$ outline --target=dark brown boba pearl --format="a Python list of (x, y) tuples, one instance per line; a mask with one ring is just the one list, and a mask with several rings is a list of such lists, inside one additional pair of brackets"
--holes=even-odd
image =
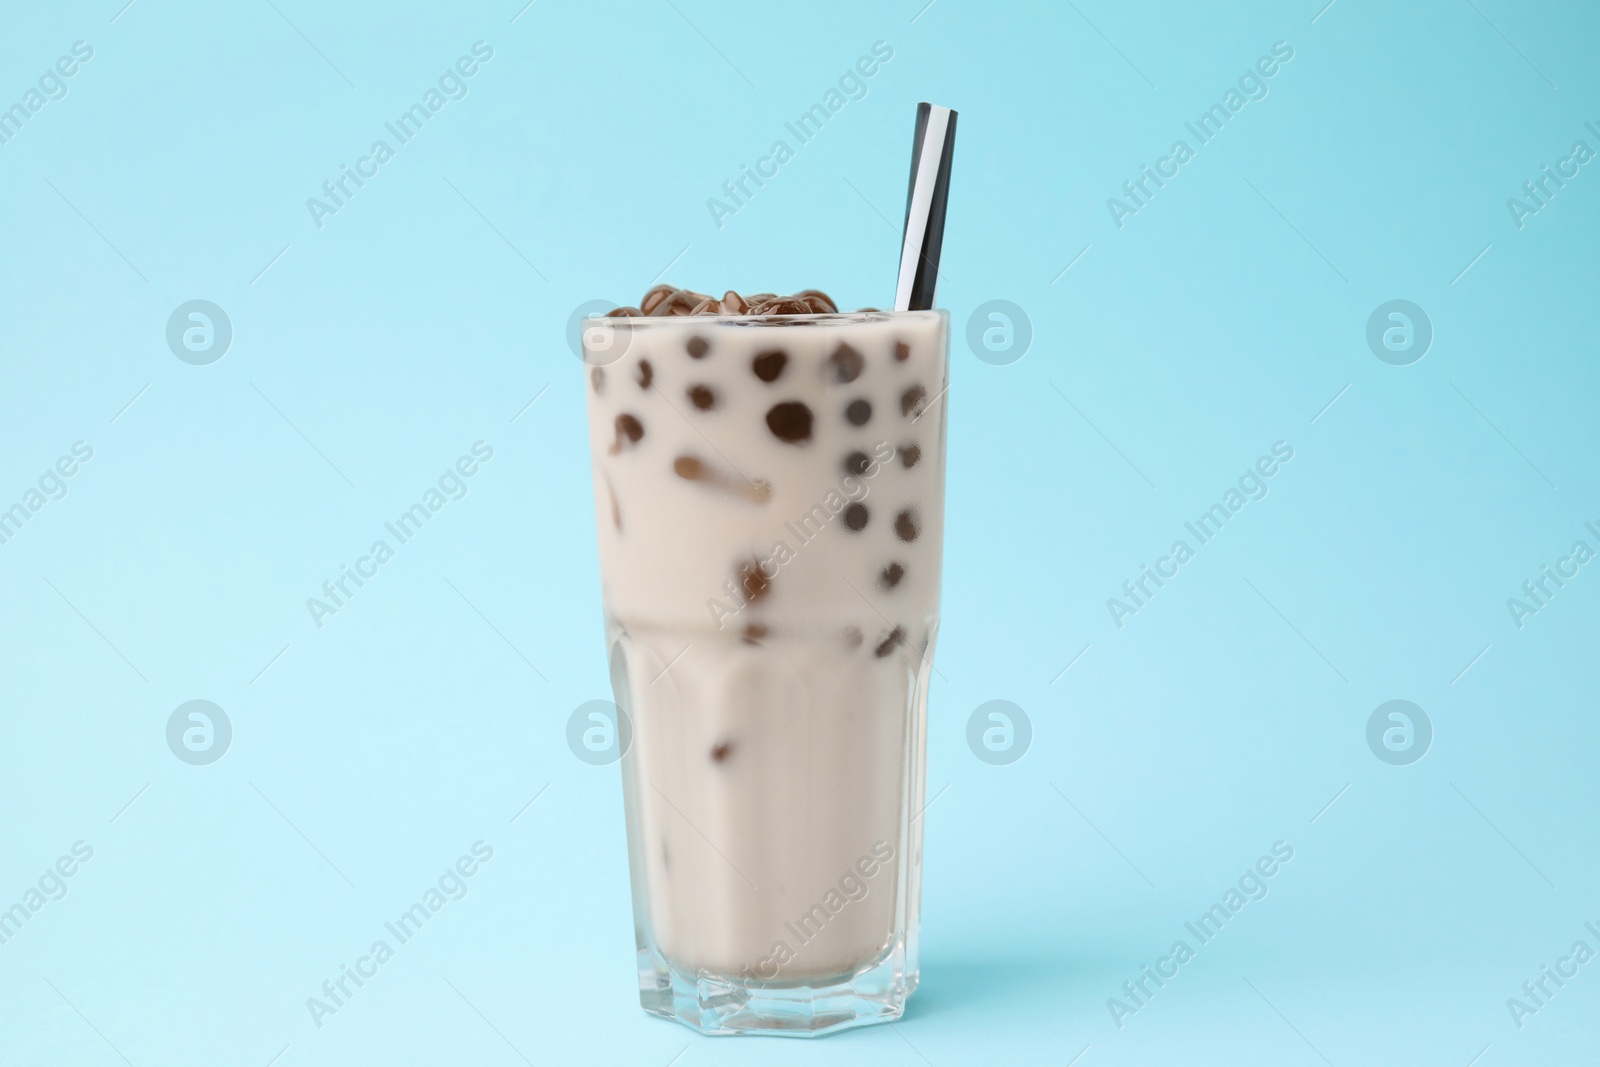
[(846, 507), (843, 513), (843, 522), (847, 529), (853, 532), (859, 532), (867, 526), (869, 519), (869, 510), (865, 505), (858, 502), (853, 502)]
[(711, 759), (715, 762), (721, 763), (726, 761), (733, 749), (733, 743), (728, 741), (723, 741), (715, 745), (711, 750)]
[(846, 343), (841, 343), (831, 357), (829, 361), (835, 380), (842, 384), (848, 384), (856, 380), (864, 369), (865, 361), (858, 351)]
[(802, 402), (794, 401), (786, 401), (773, 406), (766, 415), (766, 421), (772, 433), (781, 440), (790, 443), (795, 443), (809, 439), (811, 435), (813, 416), (809, 407)]
[(752, 557), (736, 565), (736, 579), (747, 601), (753, 604), (765, 598), (771, 587), (771, 580), (763, 573), (758, 558)]
[(758, 353), (752, 361), (752, 368), (755, 374), (761, 381), (770, 383), (776, 380), (783, 372), (787, 359), (785, 352), (778, 350), (772, 350)]
[(699, 294), (689, 290), (673, 290), (647, 314), (657, 317), (666, 316), (680, 316), (688, 314), (694, 307), (706, 299), (705, 294)]
[(702, 337), (695, 336), (689, 339), (686, 343), (687, 352), (692, 358), (701, 359), (709, 352), (710, 346), (709, 342)]
[(752, 623), (746, 626), (743, 632), (742, 638), (745, 643), (753, 645), (759, 644), (760, 640), (767, 635), (768, 629), (765, 625)]
[(858, 627), (852, 625), (844, 628), (841, 635), (848, 650), (854, 650), (862, 645), (864, 638), (862, 632)]
[(915, 542), (919, 533), (916, 510), (907, 508), (899, 512), (895, 520), (894, 527), (897, 537), (904, 542)]
[(605, 377), (603, 369), (597, 366), (592, 368), (591, 373), (591, 381), (594, 392), (598, 395), (602, 393), (605, 381)]
[(904, 446), (899, 451), (900, 457), (904, 468), (909, 469), (915, 466), (921, 455), (921, 450), (919, 446), (913, 444)]
[(641, 359), (639, 363), (638, 368), (638, 381), (641, 389), (647, 390), (650, 388), (653, 377), (653, 369), (649, 361)]
[(710, 488), (735, 495), (756, 504), (765, 504), (771, 499), (772, 489), (770, 482), (763, 479), (752, 480), (742, 477), (731, 476), (692, 454), (682, 454), (673, 460), (673, 472), (684, 480), (702, 483)]
[(815, 289), (807, 289), (795, 294), (796, 299), (804, 300), (811, 306), (812, 310), (818, 313), (836, 313), (838, 309), (836, 305), (828, 295)]
[(646, 294), (639, 305), (645, 315), (649, 315), (664, 301), (676, 292), (675, 287), (665, 284), (661, 284), (654, 287)]
[(901, 627), (896, 626), (891, 631), (875, 649), (875, 657), (880, 658), (885, 658), (900, 644), (904, 641), (904, 633)]
[(898, 362), (904, 362), (909, 358), (910, 352), (910, 346), (904, 342), (896, 342), (894, 348), (894, 359)]
[(871, 419), (872, 409), (870, 402), (864, 399), (858, 399), (851, 402), (845, 409), (845, 416), (848, 422), (857, 427), (865, 425)]
[(844, 468), (848, 473), (856, 475), (865, 475), (871, 466), (873, 460), (865, 453), (858, 450), (849, 454), (844, 461)]
[(899, 562), (892, 562), (879, 573), (879, 587), (885, 590), (890, 590), (897, 586), (904, 576), (906, 570)]
[(693, 405), (700, 410), (710, 410), (716, 406), (716, 393), (710, 388), (704, 385), (697, 384), (688, 389), (688, 396)]
[(790, 297), (777, 297), (757, 304), (752, 300), (751, 314), (769, 316), (794, 315), (807, 315), (815, 313), (811, 305), (807, 300)]
[(620, 452), (623, 446), (624, 437), (630, 443), (636, 443), (644, 436), (644, 427), (638, 418), (628, 412), (617, 415), (615, 421), (616, 437), (611, 450), (612, 455)]
[(913, 385), (902, 394), (901, 401), (902, 413), (907, 416), (920, 415), (926, 404), (926, 390), (920, 385)]

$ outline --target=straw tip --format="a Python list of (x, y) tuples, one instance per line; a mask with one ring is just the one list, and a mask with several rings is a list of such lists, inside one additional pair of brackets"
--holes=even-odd
[(952, 109), (925, 101), (919, 103), (913, 146), (905, 225), (895, 303), (896, 310), (926, 310), (934, 306), (946, 210), (957, 113)]

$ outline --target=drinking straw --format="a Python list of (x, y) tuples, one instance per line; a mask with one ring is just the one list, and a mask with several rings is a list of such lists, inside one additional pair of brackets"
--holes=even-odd
[(946, 210), (957, 113), (951, 109), (923, 102), (918, 105), (902, 248), (895, 304), (895, 310), (929, 310), (934, 306)]

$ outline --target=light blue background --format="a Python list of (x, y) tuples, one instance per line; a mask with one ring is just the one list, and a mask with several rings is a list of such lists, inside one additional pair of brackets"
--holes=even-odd
[[(11, 1064), (677, 1063), (1433, 1064), (1574, 1063), (1600, 1056), (1600, 962), (1592, 962), (1519, 1031), (1505, 1003), (1600, 921), (1595, 721), (1600, 572), (1591, 564), (1519, 631), (1505, 602), (1600, 520), (1596, 289), (1600, 170), (1592, 163), (1519, 231), (1505, 202), (1600, 123), (1599, 17), (1585, 4), (1489, 1), (1002, 5), (951, 0), (738, 7), (683, 0), (342, 4), (111, 0), (0, 11), (0, 105), (16, 100), (79, 39), (95, 56), (0, 152), (0, 506), (14, 502), (79, 439), (95, 456), (0, 552), (0, 906), (9, 905), (80, 838), (95, 856), (0, 952), (0, 1061)], [(579, 366), (562, 339), (568, 315), (586, 299), (634, 300), (659, 276), (704, 290), (826, 288), (847, 308), (890, 300), (914, 106), (927, 98), (961, 110), (941, 299), (954, 321), (944, 619), (931, 698), (922, 988), (903, 1022), (809, 1043), (704, 1039), (637, 1009), (618, 772), (578, 762), (563, 742), (570, 710), (607, 692)], [(1295, 458), (1146, 608), (1117, 629), (1104, 604), (1279, 439)], [(315, 1028), (304, 1003), (480, 838), (495, 857), (344, 1009)], [(1296, 850), (1270, 887), (1120, 1030), (1105, 1005), (1279, 839)], [(315, 628), (304, 604), (479, 439), (495, 457), (338, 615)], [(321, 230), (304, 204), (479, 39), (494, 59)], [(1295, 58), (1121, 230), (1105, 204), (1281, 39)], [(880, 39), (895, 57), (721, 230), (705, 205)], [(1010, 767), (983, 764), (965, 746), (967, 716), (995, 697), (1016, 701), (1033, 720), (1032, 750)], [(1024, 307), (1036, 336), (1020, 363), (981, 363), (961, 339), (973, 308), (997, 297)], [(1395, 697), (1421, 704), (1437, 734), (1420, 763), (1390, 767), (1366, 747), (1367, 716)], [(1420, 363), (1390, 367), (1365, 345), (1368, 314), (1394, 297), (1422, 305), (1436, 334)], [(221, 762), (191, 768), (166, 748), (167, 716), (191, 698), (216, 701), (236, 731)], [(235, 338), (220, 363), (188, 366), (164, 342), (168, 314), (196, 297), (226, 308)]]

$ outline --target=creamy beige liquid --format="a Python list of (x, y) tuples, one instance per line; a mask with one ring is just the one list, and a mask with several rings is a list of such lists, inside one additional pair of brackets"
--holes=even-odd
[(920, 710), (937, 622), (943, 523), (945, 320), (939, 312), (818, 316), (805, 325), (757, 326), (708, 317), (597, 320), (586, 333), (587, 359), (615, 361), (586, 371), (601, 568), (616, 695), (633, 722), (632, 746), (623, 760), (637, 920), (672, 964), (689, 971), (779, 981), (846, 974), (884, 955), (916, 904), (904, 885), (921, 848), (910, 819), (920, 802)]

